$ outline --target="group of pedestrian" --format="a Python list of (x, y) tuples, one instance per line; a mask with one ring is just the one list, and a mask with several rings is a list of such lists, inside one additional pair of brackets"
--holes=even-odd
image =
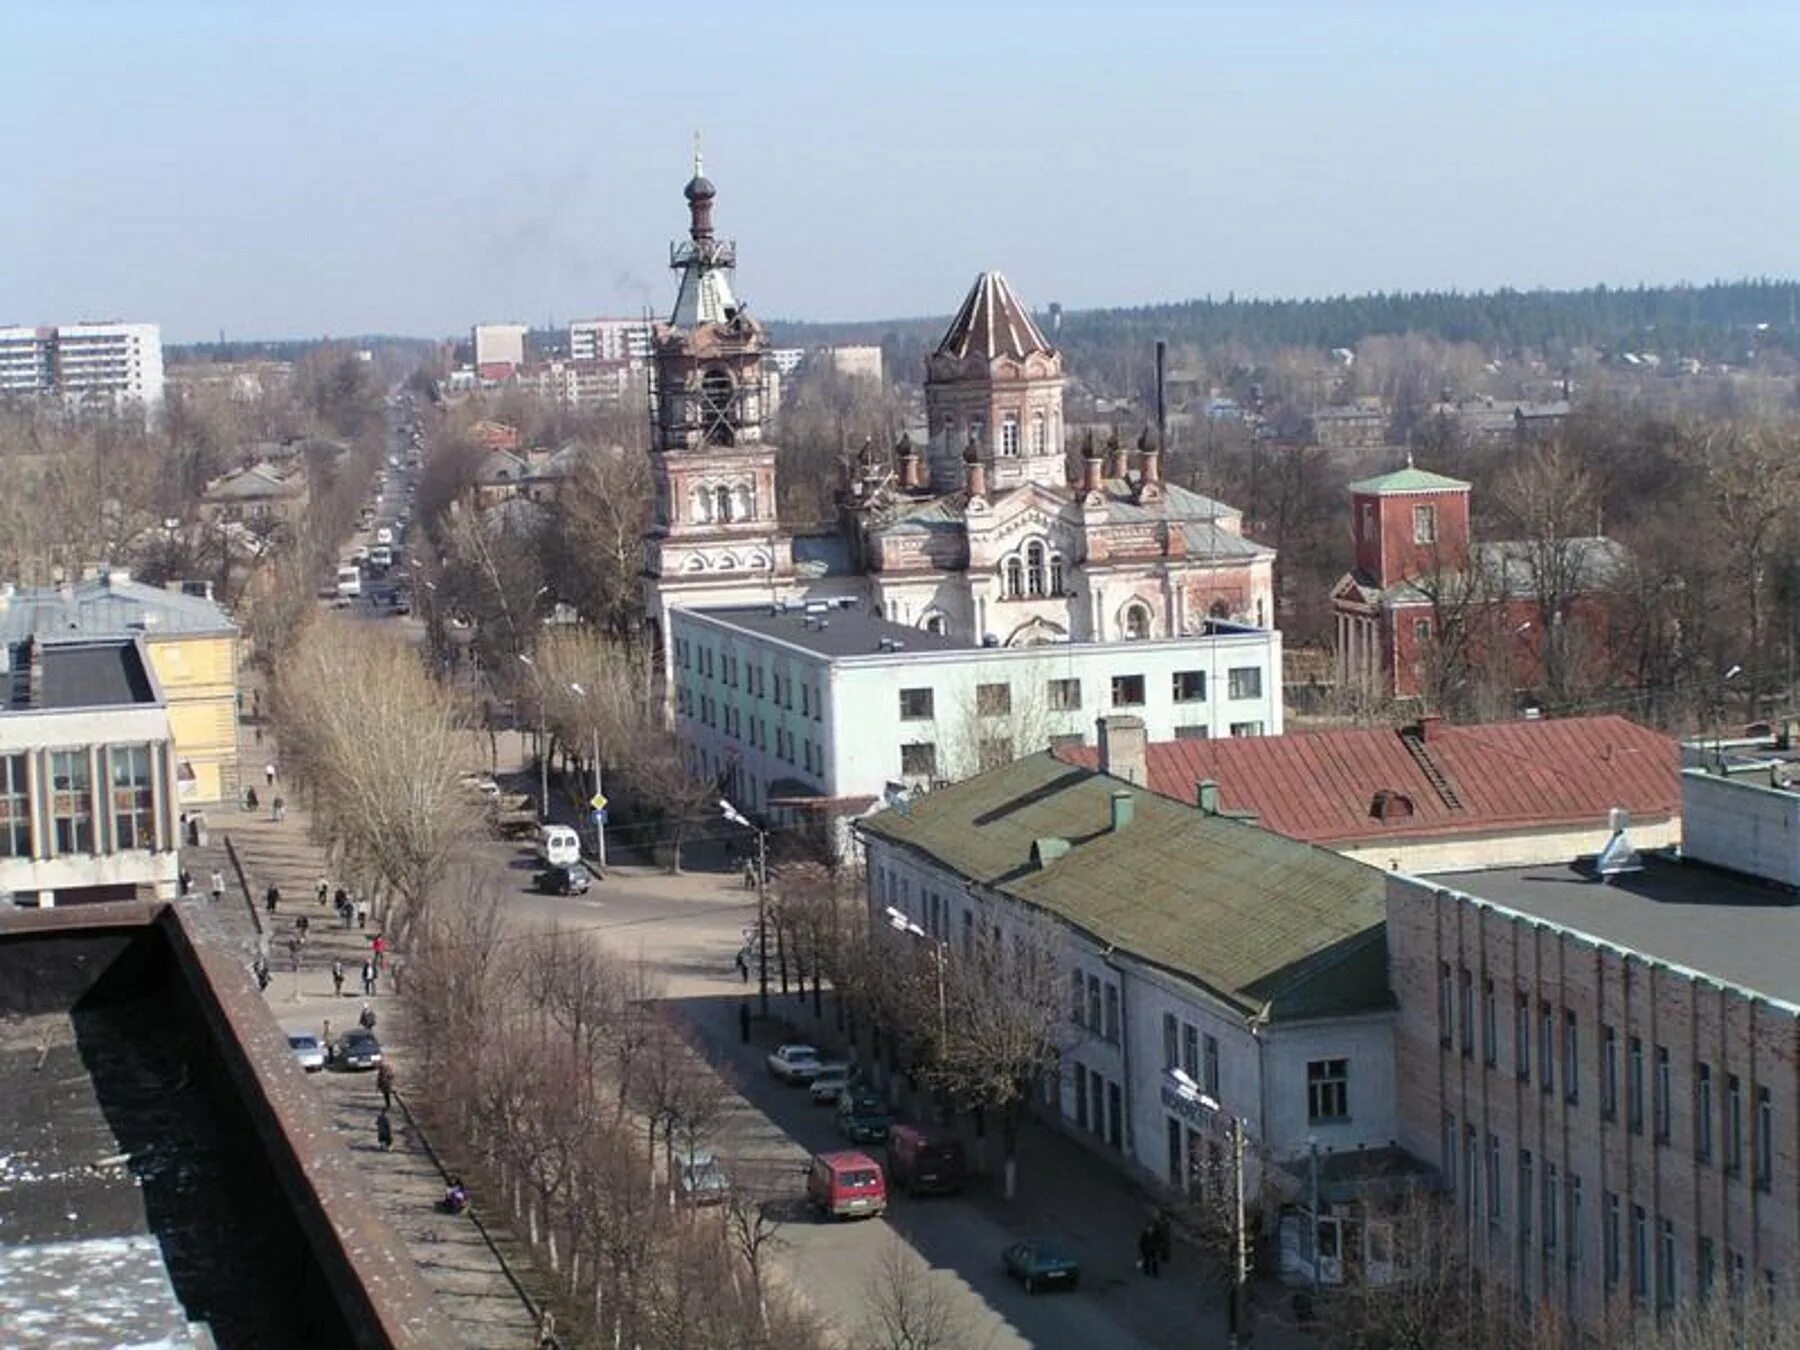
[(1166, 1212), (1159, 1209), (1140, 1233), (1138, 1239), (1138, 1268), (1149, 1277), (1159, 1277), (1161, 1266), (1169, 1263), (1172, 1255), (1172, 1232), (1170, 1220)]

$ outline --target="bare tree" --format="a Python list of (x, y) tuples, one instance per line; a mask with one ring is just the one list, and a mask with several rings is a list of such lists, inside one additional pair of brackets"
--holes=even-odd
[(864, 1324), (854, 1342), (858, 1350), (973, 1350), (976, 1346), (991, 1343), (993, 1335), (978, 1336), (968, 1313), (958, 1306), (945, 1276), (929, 1268), (895, 1235), (884, 1240), (876, 1265), (865, 1283), (864, 1303), (867, 1310)]

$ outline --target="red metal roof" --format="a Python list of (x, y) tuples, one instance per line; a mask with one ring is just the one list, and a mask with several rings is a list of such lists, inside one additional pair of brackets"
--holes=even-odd
[[(1147, 786), (1162, 795), (1193, 803), (1200, 779), (1217, 782), (1221, 809), (1254, 813), (1262, 826), (1293, 838), (1324, 845), (1584, 824), (1602, 826), (1610, 808), (1622, 807), (1636, 819), (1670, 818), (1680, 811), (1678, 748), (1674, 740), (1622, 717), (1612, 715), (1459, 726), (1435, 722), (1421, 740), (1418, 727), (1342, 730), (1260, 737), (1160, 742), (1147, 747)], [(1412, 813), (1378, 820), (1372, 810), (1377, 792), (1402, 793), (1412, 804)], [(1080, 745), (1055, 752), (1069, 763), (1098, 768), (1098, 748)]]

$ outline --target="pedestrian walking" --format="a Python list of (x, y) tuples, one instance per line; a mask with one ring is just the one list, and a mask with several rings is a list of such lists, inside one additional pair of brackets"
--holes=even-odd
[(264, 733), (263, 728), (259, 723), (253, 728), (254, 742), (257, 746), (262, 746)]
[(329, 887), (327, 879), (323, 875), (317, 880), (316, 894), (317, 904), (322, 907), (326, 905), (328, 899)]
[(1172, 1258), (1172, 1225), (1167, 1210), (1158, 1209), (1152, 1223), (1152, 1227), (1157, 1247), (1157, 1260), (1159, 1267), (1169, 1265)]
[(364, 1002), (358, 1020), (364, 1030), (372, 1032), (376, 1024), (377, 1017), (370, 1003)]
[(749, 976), (749, 965), (745, 949), (740, 948), (736, 956), (735, 962), (741, 983), (747, 984)]
[(369, 907), (367, 899), (358, 899), (355, 904), (357, 924), (359, 928), (366, 930), (369, 912)]
[(260, 991), (266, 991), (271, 979), (267, 963), (262, 957), (258, 956), (253, 963), (252, 970)]
[(383, 1107), (384, 1111), (391, 1109), (392, 1095), (394, 1087), (394, 1075), (390, 1064), (384, 1060), (378, 1069), (376, 1082), (383, 1099)]
[(275, 763), (272, 761), (265, 765), (265, 777), (267, 786), (273, 788), (277, 775), (277, 769)]
[(540, 1309), (536, 1344), (537, 1350), (556, 1350), (558, 1343), (556, 1336), (554, 1314), (547, 1308)]
[(181, 897), (187, 897), (191, 892), (193, 879), (191, 873), (183, 866), (178, 875), (178, 892)]
[(748, 1004), (741, 1001), (738, 1007), (738, 1017), (740, 1032), (740, 1039), (742, 1043), (748, 1044), (750, 1040), (751, 1017)]
[(397, 996), (401, 990), (401, 974), (403, 963), (402, 954), (395, 952), (388, 964), (388, 970), (391, 992)]
[(384, 935), (378, 931), (371, 940), (372, 957), (377, 975), (382, 974), (386, 949), (386, 941)]
[(309, 935), (310, 922), (309, 917), (303, 914), (296, 917), (295, 927), (303, 944)]
[(377, 1115), (376, 1127), (378, 1146), (384, 1151), (391, 1150), (393, 1139), (392, 1125), (388, 1112), (385, 1108)]
[(339, 917), (343, 928), (347, 931), (353, 926), (354, 918), (354, 904), (346, 897), (345, 901), (339, 911)]
[(243, 796), (245, 811), (255, 812), (259, 806), (260, 799), (256, 790), (253, 785), (246, 788)]
[(290, 967), (293, 974), (298, 976), (301, 965), (301, 959), (302, 943), (298, 936), (290, 936), (287, 943), (290, 959)]
[(342, 961), (334, 958), (330, 974), (334, 985), (334, 996), (341, 997), (344, 978), (344, 971)]
[(322, 1042), (325, 1048), (326, 1057), (328, 1062), (335, 1060), (335, 1048), (332, 1035), (332, 1023), (330, 1018), (324, 1018), (322, 1024)]
[(215, 867), (210, 874), (210, 892), (213, 900), (216, 902), (221, 901), (225, 887), (223, 872)]
[(349, 895), (346, 889), (340, 885), (335, 892), (335, 909), (340, 913), (350, 904)]
[(743, 889), (747, 891), (756, 889), (756, 866), (754, 860), (746, 859), (743, 870)]
[(269, 915), (274, 915), (277, 911), (281, 896), (278, 888), (274, 883), (268, 887), (265, 897), (266, 910)]
[(285, 819), (285, 800), (283, 796), (277, 794), (272, 801), (272, 819), (278, 823)]
[(362, 969), (362, 983), (365, 997), (373, 997), (375, 992), (375, 975), (372, 961), (365, 960)]
[(1153, 1225), (1146, 1225), (1138, 1237), (1139, 1269), (1148, 1276), (1154, 1277), (1158, 1276), (1158, 1248), (1156, 1235)]

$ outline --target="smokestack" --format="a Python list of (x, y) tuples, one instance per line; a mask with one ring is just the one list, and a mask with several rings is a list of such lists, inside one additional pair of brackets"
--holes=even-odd
[(1133, 715), (1113, 715), (1097, 718), (1097, 738), (1100, 772), (1142, 787), (1146, 784), (1147, 731), (1144, 719)]
[(1167, 444), (1166, 371), (1167, 341), (1159, 338), (1155, 343), (1155, 403), (1157, 442), (1159, 448)]

